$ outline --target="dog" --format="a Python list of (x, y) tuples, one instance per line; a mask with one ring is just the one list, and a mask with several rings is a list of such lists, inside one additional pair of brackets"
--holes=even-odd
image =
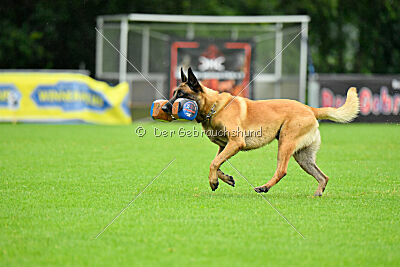
[[(317, 180), (318, 186), (314, 196), (322, 196), (329, 179), (319, 168), (316, 164), (316, 156), (321, 143), (318, 120), (329, 120), (344, 123), (352, 121), (359, 114), (359, 101), (356, 88), (352, 87), (348, 90), (345, 104), (338, 108), (314, 108), (293, 100), (284, 99), (264, 100), (255, 101), (239, 96), (234, 96), (226, 92), (220, 93), (202, 85), (195, 76), (191, 68), (188, 69), (188, 76), (186, 76), (181, 67), (181, 83), (174, 91), (172, 97), (167, 104), (162, 107), (163, 111), (171, 114), (172, 104), (177, 98), (187, 98), (197, 102), (199, 109), (196, 121), (202, 124), (203, 129), (211, 141), (219, 146), (218, 153), (210, 165), (209, 174), (209, 185), (214, 192), (219, 186), (218, 179), (234, 187), (235, 182), (232, 176), (223, 173), (220, 168), (223, 163), (240, 151), (245, 151), (259, 148), (277, 139), (278, 143), (277, 168), (272, 178), (266, 184), (253, 188), (257, 193), (266, 193), (287, 174), (289, 159), (293, 156), (302, 169)], [(261, 131), (260, 135), (244, 134), (253, 131)]]

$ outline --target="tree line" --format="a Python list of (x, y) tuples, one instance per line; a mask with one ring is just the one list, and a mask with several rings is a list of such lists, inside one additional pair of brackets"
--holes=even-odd
[(74, 69), (84, 66), (93, 73), (95, 68), (95, 26), (97, 16), (107, 14), (147, 13), (156, 14), (216, 15), (288, 15), (305, 14), (310, 16), (309, 39), (311, 57), (317, 73), (400, 73), (400, 0), (296, 0), (264, 0), (158, 0), (141, 1), (135, 0), (51, 0), (14, 0), (0, 6), (0, 69), (18, 68), (31, 69), (37, 68)]

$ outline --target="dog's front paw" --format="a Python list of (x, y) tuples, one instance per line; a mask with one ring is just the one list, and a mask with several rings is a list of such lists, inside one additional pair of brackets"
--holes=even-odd
[(233, 177), (229, 175), (228, 176), (227, 174), (228, 178), (226, 182), (228, 184), (232, 186), (233, 187), (235, 187), (235, 181)]
[(218, 187), (219, 183), (217, 178), (215, 181), (211, 181), (210, 179), (209, 183), (212, 190), (213, 191), (215, 191)]
[(225, 174), (220, 170), (218, 168), (217, 174), (219, 179), (233, 187), (235, 186), (235, 181), (233, 177), (229, 175)]
[(269, 189), (268, 187), (264, 186), (258, 186), (260, 187), (255, 187), (254, 190), (258, 193), (267, 193)]

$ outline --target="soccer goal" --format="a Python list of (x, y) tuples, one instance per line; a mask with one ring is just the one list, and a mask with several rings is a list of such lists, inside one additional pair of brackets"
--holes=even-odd
[(191, 66), (196, 76), (209, 88), (255, 99), (288, 98), (305, 102), (307, 73), (307, 44), (309, 16), (201, 16), (138, 14), (128, 15), (106, 15), (97, 17), (96, 66), (96, 77), (104, 80), (129, 82), (131, 93), (130, 99), (132, 104), (145, 104), (159, 98), (169, 97), (172, 89), (179, 81), (179, 67), (186, 69)]

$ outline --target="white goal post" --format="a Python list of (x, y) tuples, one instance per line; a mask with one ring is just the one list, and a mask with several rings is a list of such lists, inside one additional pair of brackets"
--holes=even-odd
[[(162, 96), (147, 83), (147, 79), (163, 94), (167, 97), (168, 72), (163, 70), (170, 64), (168, 56), (168, 42), (173, 35), (186, 40), (192, 40), (196, 38), (208, 38), (208, 36), (215, 36), (230, 40), (251, 39), (255, 42), (255, 65), (253, 72), (255, 99), (272, 98), (289, 98), (296, 99), (304, 103), (306, 98), (308, 35), (309, 16), (303, 15), (261, 16), (222, 16), (136, 14), (126, 15), (105, 15), (97, 17), (96, 58), (96, 78), (121, 82), (129, 81), (131, 89), (131, 102), (144, 103)], [(111, 42), (118, 52), (104, 39), (106, 38)], [(267, 64), (271, 65), (263, 71), (263, 69)]]

